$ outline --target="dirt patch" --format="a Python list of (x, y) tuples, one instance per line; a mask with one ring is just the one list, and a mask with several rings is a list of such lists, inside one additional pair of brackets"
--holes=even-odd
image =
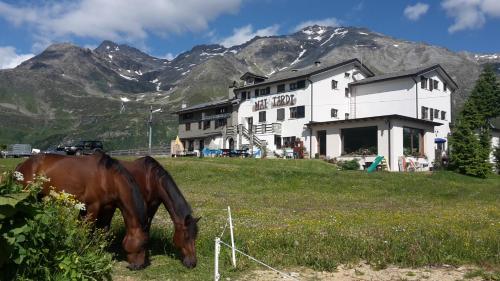
[[(466, 279), (464, 275), (477, 268), (471, 267), (461, 267), (457, 268), (449, 266), (414, 268), (401, 268), (392, 266), (379, 270), (374, 269), (369, 265), (365, 263), (361, 263), (357, 265), (349, 265), (339, 266), (336, 272), (320, 272), (305, 268), (301, 268), (285, 271), (298, 280), (304, 280), (311, 281), (315, 280), (334, 281), (404, 281), (412, 281), (421, 280), (432, 281), (453, 281)], [(272, 281), (292, 280), (294, 279), (284, 277), (272, 271), (264, 270), (255, 270), (237, 279), (239, 280)], [(474, 277), (466, 280), (475, 281), (481, 281), (482, 277)]]

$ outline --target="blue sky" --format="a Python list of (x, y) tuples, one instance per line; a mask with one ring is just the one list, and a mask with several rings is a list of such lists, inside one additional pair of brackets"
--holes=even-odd
[(455, 51), (468, 51), (482, 53), (500, 53), (500, 0), (393, 0), (389, 1), (359, 0), (339, 1), (329, 0), (204, 0), (98, 0), (56, 1), (0, 0), (0, 68), (12, 67), (24, 59), (40, 52), (50, 44), (56, 42), (72, 42), (80, 46), (95, 47), (105, 39), (134, 46), (156, 56), (170, 58), (199, 44), (223, 43), (227, 46), (242, 43), (256, 35), (276, 35), (293, 33), (300, 26), (317, 23), (335, 26), (359, 26), (397, 38), (439, 45)]

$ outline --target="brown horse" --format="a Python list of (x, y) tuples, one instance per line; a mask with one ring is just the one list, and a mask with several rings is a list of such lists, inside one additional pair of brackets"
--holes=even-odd
[[(87, 217), (93, 220), (98, 218), (109, 209), (119, 208), (124, 218), (126, 229), (126, 234), (122, 244), (127, 256), (129, 268), (134, 270), (144, 268), (147, 264), (146, 249), (148, 238), (145, 228), (146, 222), (145, 204), (136, 182), (129, 172), (116, 160), (103, 153), (99, 152), (89, 156), (67, 156), (51, 154), (33, 156), (17, 166), (16, 170), (24, 175), (24, 185), (33, 180), (34, 175), (43, 175), (51, 180), (43, 185), (42, 195), (47, 195), (52, 187), (59, 191), (64, 191), (74, 195), (76, 199), (86, 204)], [(96, 226), (103, 226), (102, 221), (96, 220)]]
[[(174, 224), (174, 232), (173, 241), (176, 248), (180, 251), (183, 264), (189, 268), (194, 268), (197, 264), (195, 245), (198, 230), (197, 223), (200, 218), (193, 218), (191, 207), (187, 202), (170, 174), (152, 157), (146, 156), (131, 162), (127, 161), (119, 161), (133, 176), (139, 185), (147, 206), (147, 223), (146, 228), (149, 233), (152, 220), (161, 202), (167, 210)], [(109, 210), (109, 212), (101, 219), (110, 223), (114, 210)]]

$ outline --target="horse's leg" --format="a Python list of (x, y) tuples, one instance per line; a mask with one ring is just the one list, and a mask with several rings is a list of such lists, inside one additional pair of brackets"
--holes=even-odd
[(148, 234), (150, 233), (150, 230), (153, 218), (157, 211), (160, 204), (158, 203), (151, 206), (149, 206), (147, 213), (147, 218), (146, 229), (145, 229)]
[(97, 220), (96, 225), (98, 228), (102, 228), (106, 230), (104, 231), (109, 231), (110, 227), (111, 227), (111, 223), (116, 207), (111, 205), (110, 206), (106, 206), (101, 209)]

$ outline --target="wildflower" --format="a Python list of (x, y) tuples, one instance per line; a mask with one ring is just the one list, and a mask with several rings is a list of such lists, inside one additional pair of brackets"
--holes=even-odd
[(22, 173), (18, 171), (15, 171), (13, 175), (16, 179), (16, 180), (21, 181), (25, 180), (24, 179), (24, 177)]
[(82, 211), (85, 211), (86, 209), (85, 204), (80, 202), (78, 203), (77, 203), (74, 205), (75, 209)]

